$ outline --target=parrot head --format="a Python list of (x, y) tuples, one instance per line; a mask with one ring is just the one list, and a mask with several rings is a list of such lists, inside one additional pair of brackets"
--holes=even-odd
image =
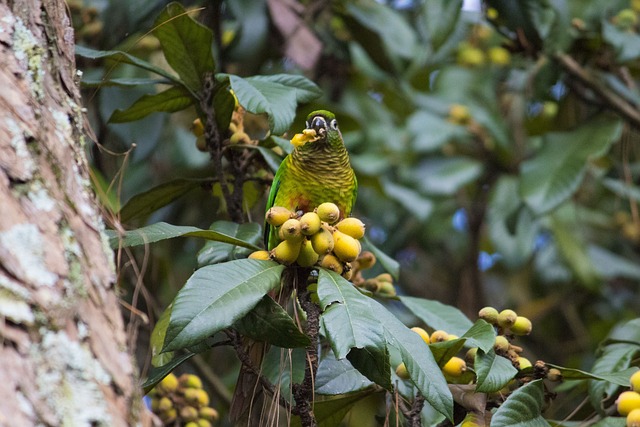
[(332, 112), (325, 110), (319, 110), (313, 112), (308, 115), (304, 129), (302, 134), (298, 134), (292, 139), (292, 143), (298, 148), (303, 149), (309, 149), (311, 146), (326, 145), (333, 147), (337, 147), (343, 144), (342, 139), (335, 116)]

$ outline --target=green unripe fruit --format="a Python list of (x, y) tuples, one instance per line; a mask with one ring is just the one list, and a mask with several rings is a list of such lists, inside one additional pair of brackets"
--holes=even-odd
[(158, 414), (161, 419), (165, 424), (174, 422), (177, 418), (178, 414), (176, 408), (172, 408), (167, 411)]
[(280, 263), (285, 265), (289, 265), (295, 262), (299, 255), (301, 248), (301, 242), (294, 242), (287, 240), (283, 240), (272, 250), (271, 255), (276, 261)]
[(198, 389), (202, 388), (202, 382), (200, 378), (196, 375), (190, 374), (182, 374), (179, 379), (180, 385), (184, 388), (194, 388)]
[(638, 24), (638, 17), (636, 13), (633, 9), (624, 9), (619, 12), (614, 18), (615, 23), (618, 28), (625, 30), (631, 29)]
[(204, 125), (201, 120), (200, 118), (196, 118), (192, 123), (191, 131), (196, 137), (200, 137), (204, 135), (205, 130)]
[(616, 402), (618, 413), (624, 416), (628, 415), (632, 411), (636, 409), (640, 409), (640, 393), (633, 391), (626, 391), (621, 393)]
[(498, 325), (503, 328), (510, 328), (515, 322), (517, 318), (517, 314), (515, 311), (508, 309), (502, 311), (498, 314), (497, 321)]
[(430, 343), (434, 343), (447, 341), (449, 335), (446, 331), (440, 330), (435, 330), (431, 335), (430, 339)]
[(269, 260), (270, 258), (270, 253), (264, 250), (260, 250), (258, 251), (253, 252), (247, 257), (251, 259), (264, 260)]
[(532, 367), (532, 366), (531, 362), (526, 358), (521, 356), (517, 358), (517, 363), (519, 371), (520, 370), (524, 370)]
[(527, 318), (523, 316), (517, 316), (516, 320), (510, 329), (513, 334), (518, 335), (529, 335), (532, 330), (532, 325), (531, 321)]
[(473, 364), (475, 361), (475, 357), (479, 348), (475, 347), (474, 348), (470, 348), (466, 353), (465, 355), (465, 359), (468, 364)]
[(633, 391), (640, 392), (640, 370), (639, 370), (632, 374), (630, 378), (630, 382), (631, 388)]
[(156, 387), (161, 394), (167, 394), (175, 391), (178, 387), (179, 382), (177, 377), (172, 373), (168, 374)]
[(550, 368), (546, 375), (547, 379), (553, 382), (557, 382), (561, 381), (563, 377), (561, 371), (558, 369), (554, 368)]
[(334, 247), (334, 242), (332, 234), (326, 227), (321, 227), (320, 231), (310, 237), (313, 249), (320, 255), (325, 255), (332, 251)]
[(392, 297), (396, 296), (396, 292), (395, 288), (392, 283), (388, 282), (378, 282), (377, 292), (376, 292), (379, 296), (388, 297)]
[(212, 425), (208, 420), (204, 419), (200, 419), (196, 422), (198, 423), (198, 427), (212, 427)]
[(442, 367), (442, 371), (447, 375), (454, 377), (458, 377), (462, 375), (467, 369), (466, 363), (463, 359), (454, 356)]
[(318, 253), (314, 250), (310, 240), (304, 239), (301, 246), (300, 252), (296, 261), (297, 264), (302, 267), (310, 267), (316, 264), (319, 258)]
[(309, 236), (317, 233), (320, 229), (321, 225), (321, 221), (319, 216), (314, 212), (308, 212), (303, 215), (300, 219), (300, 226), (302, 234)]
[(626, 423), (626, 427), (640, 427), (640, 409), (632, 409), (627, 416)]
[(495, 339), (494, 348), (495, 352), (499, 354), (503, 354), (507, 352), (509, 350), (510, 344), (507, 338), (501, 335), (497, 335)]
[(180, 411), (180, 417), (185, 421), (193, 421), (197, 420), (199, 415), (198, 411), (195, 407), (189, 406), (184, 406)]
[(300, 221), (293, 218), (286, 221), (280, 226), (279, 233), (279, 237), (283, 240), (287, 240), (293, 242), (300, 242), (303, 240), (304, 236), (301, 231)]
[(334, 226), (340, 231), (345, 234), (355, 239), (360, 239), (364, 237), (365, 231), (365, 225), (362, 221), (357, 218), (353, 217), (349, 217), (344, 219)]
[(326, 222), (329, 224), (333, 224), (338, 220), (340, 216), (340, 212), (338, 206), (333, 203), (322, 203), (317, 207), (316, 212), (322, 221)]
[(347, 262), (355, 261), (360, 253), (361, 247), (358, 241), (352, 237), (338, 230), (336, 230), (332, 235), (334, 242), (334, 246), (333, 251), (336, 256), (342, 261)]
[(500, 66), (505, 66), (509, 64), (511, 59), (510, 57), (510, 53), (507, 49), (497, 46), (499, 47), (493, 47), (489, 49), (487, 53), (490, 61), (494, 64)]
[(166, 397), (158, 398), (154, 398), (152, 399), (151, 404), (152, 411), (156, 413), (165, 412), (169, 410), (173, 407), (173, 403), (172, 400), (165, 396)]
[(416, 327), (414, 327), (410, 329), (418, 334), (423, 340), (425, 343), (429, 344), (430, 342), (430, 337), (426, 330), (422, 329), (424, 328)]
[(219, 414), (217, 410), (211, 407), (209, 407), (205, 406), (205, 407), (200, 408), (199, 413), (200, 418), (210, 421), (217, 421), (219, 418)]
[(497, 320), (499, 313), (494, 307), (493, 307), (488, 306), (481, 309), (478, 314), (479, 318), (484, 320), (489, 323), (493, 325), (497, 325)]
[(265, 218), (267, 223), (273, 226), (277, 227), (282, 225), (286, 221), (294, 216), (292, 212), (285, 208), (284, 207), (274, 206), (267, 211)]
[(359, 269), (362, 270), (371, 268), (376, 262), (376, 258), (375, 256), (372, 252), (368, 251), (363, 251), (360, 255), (357, 260), (358, 262)]
[(543, 103), (543, 107), (541, 112), (541, 116), (548, 119), (553, 119), (557, 115), (559, 108), (558, 104), (555, 102), (549, 101), (547, 101)]
[(395, 371), (398, 376), (399, 377), (404, 380), (406, 380), (410, 378), (410, 376), (407, 369), (405, 364), (404, 363), (400, 363), (397, 367)]
[(328, 255), (323, 256), (320, 262), (320, 266), (327, 269), (335, 272), (338, 274), (342, 274), (343, 268), (341, 261), (335, 256), (331, 254), (326, 254)]
[(458, 64), (465, 66), (474, 67), (483, 65), (485, 62), (485, 57), (484, 53), (481, 49), (473, 47), (467, 46), (458, 51), (457, 58)]

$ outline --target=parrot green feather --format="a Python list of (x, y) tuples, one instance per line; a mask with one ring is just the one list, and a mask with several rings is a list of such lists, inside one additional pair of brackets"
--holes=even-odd
[[(332, 202), (339, 206), (341, 218), (349, 216), (355, 203), (358, 187), (356, 177), (350, 163), (348, 154), (334, 114), (325, 110), (319, 110), (308, 114), (306, 128), (315, 130), (318, 138), (295, 148), (282, 162), (274, 178), (267, 204), (267, 210), (274, 206), (283, 206), (294, 212), (301, 211), (310, 212), (323, 202)], [(280, 242), (274, 228), (265, 223), (265, 244), (270, 250)]]

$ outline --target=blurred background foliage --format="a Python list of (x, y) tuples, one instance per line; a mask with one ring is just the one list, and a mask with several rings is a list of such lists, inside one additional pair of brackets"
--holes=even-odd
[[(534, 322), (533, 334), (526, 340), (526, 351), (535, 359), (586, 369), (592, 365), (598, 344), (616, 323), (638, 316), (640, 301), (640, 228), (638, 175), (640, 43), (637, 0), (487, 1), (481, 4), (451, 0), (326, 1), (320, 0), (182, 1), (198, 20), (213, 30), (216, 71), (244, 76), (281, 73), (306, 75), (322, 88), (323, 97), (301, 107), (286, 139), (302, 129), (307, 112), (321, 108), (335, 111), (361, 186), (353, 215), (366, 219), (369, 239), (402, 264), (398, 293), (429, 298), (456, 306), (472, 318), (483, 305), (514, 309)], [(115, 109), (124, 109), (143, 94), (159, 91), (159, 84), (136, 84), (150, 76), (143, 70), (111, 60), (91, 61), (78, 57), (78, 68), (83, 71), (85, 103), (96, 139), (89, 144), (94, 184), (113, 226), (118, 211), (132, 196), (179, 178), (200, 180), (194, 185), (177, 186), (170, 203), (156, 211), (136, 215), (122, 225), (132, 228), (159, 221), (208, 228), (213, 221), (228, 217), (208, 154), (199, 151), (191, 127), (197, 113), (192, 109), (174, 114), (157, 113), (132, 123), (112, 124), (107, 121)], [(175, 239), (118, 255), (120, 288), (132, 342), (136, 342), (142, 368), (149, 367), (148, 338), (155, 320), (194, 269), (201, 240)], [(168, 1), (68, 0), (78, 44), (102, 50), (122, 50), (165, 68), (158, 41), (150, 33), (155, 18)], [(224, 404), (238, 372), (234, 357), (216, 351), (216, 363), (197, 357), (194, 362)], [(262, 171), (244, 183), (244, 220), (261, 223), (271, 171), (267, 160)], [(247, 114), (244, 118), (245, 131), (262, 145), (269, 133), (266, 117)], [(122, 85), (101, 84), (103, 78), (121, 78)]]

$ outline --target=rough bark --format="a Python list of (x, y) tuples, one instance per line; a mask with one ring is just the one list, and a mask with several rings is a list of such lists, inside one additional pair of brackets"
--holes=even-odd
[(75, 68), (73, 34), (63, 0), (0, 0), (0, 361), (0, 425), (130, 426), (138, 424), (142, 410), (140, 393), (135, 383), (132, 359), (127, 349), (122, 319), (114, 287), (114, 271), (111, 252), (101, 232), (103, 224), (90, 189), (84, 148), (83, 118)]

